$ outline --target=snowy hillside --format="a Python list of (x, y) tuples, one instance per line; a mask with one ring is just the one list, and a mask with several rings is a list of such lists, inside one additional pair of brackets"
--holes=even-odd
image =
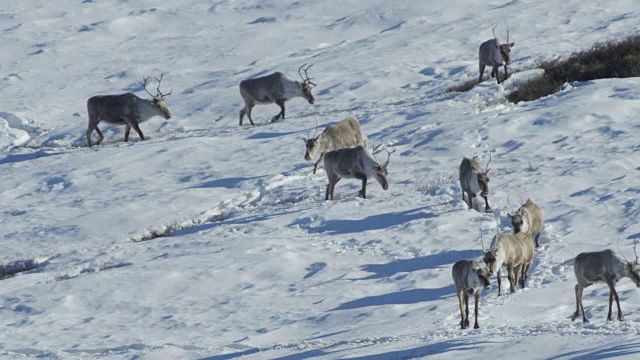
[[(640, 291), (626, 278), (617, 285), (626, 322), (606, 322), (608, 289), (603, 283), (585, 289), (584, 304), (591, 323), (570, 322), (575, 307), (573, 259), (579, 252), (621, 247), (627, 258), (633, 258), (632, 239), (640, 234), (639, 170), (640, 79), (610, 79), (570, 84), (560, 93), (529, 103), (509, 104), (503, 95), (536, 70), (527, 72), (538, 60), (559, 58), (599, 42), (639, 33), (640, 3), (628, 1), (419, 1), (345, 0), (114, 1), (88, 0), (71, 2), (23, 0), (0, 5), (0, 155), (0, 271), (26, 262), (37, 267), (0, 281), (0, 357), (63, 359), (407, 359), (433, 356), (526, 359), (640, 357)], [(480, 330), (460, 330), (458, 302), (451, 277), (451, 265), (461, 258), (479, 259), (481, 233), (486, 244), (497, 229), (510, 232), (508, 197), (514, 203), (531, 196), (542, 208), (546, 221), (527, 289), (497, 297), (497, 285), (480, 299)], [(313, 163), (304, 161), (304, 136), (349, 116), (356, 117), (372, 143), (397, 150), (390, 158), (388, 192), (371, 179), (365, 200), (356, 197), (361, 182), (344, 179), (337, 184), (335, 201), (324, 201), (326, 178), (324, 168), (311, 175)], [(145, 142), (132, 132), (129, 143), (123, 143), (124, 127), (100, 124), (106, 141), (92, 149), (86, 148), (87, 97), (131, 91), (146, 96), (138, 81), (163, 72), (171, 120), (156, 117), (141, 125)], [(299, 98), (287, 102), (287, 119), (273, 124), (268, 120), (280, 110), (274, 105), (254, 107), (255, 127), (237, 125), (242, 102), (237, 85), (244, 79), (281, 70), (293, 77), (303, 63), (313, 64), (315, 106)], [(509, 21), (514, 75), (503, 86), (488, 80), (466, 93), (445, 94), (445, 89), (477, 76), (477, 46), (491, 37), (491, 23), (497, 23), (499, 37), (505, 36), (504, 20)], [(477, 155), (483, 165), (492, 154), (491, 214), (466, 209), (457, 178), (461, 157)]]

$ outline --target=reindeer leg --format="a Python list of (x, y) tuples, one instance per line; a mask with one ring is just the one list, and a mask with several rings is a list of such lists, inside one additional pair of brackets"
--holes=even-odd
[(539, 246), (539, 240), (541, 233), (538, 233), (536, 236), (535, 240), (536, 246), (537, 249)]
[(468, 207), (469, 209), (473, 209), (473, 199), (475, 196), (475, 194), (473, 193), (468, 192), (467, 194), (468, 200)]
[(579, 291), (579, 286), (577, 283), (574, 288), (575, 295), (576, 299), (576, 310), (571, 319), (573, 322), (579, 316), (580, 308)]
[(495, 74), (495, 78), (496, 78), (498, 84), (502, 83), (500, 81), (500, 80), (498, 67), (494, 67)]
[(131, 127), (136, 131), (139, 136), (141, 140), (144, 140), (144, 136), (140, 128), (137, 121), (133, 121), (135, 122), (131, 122)]
[(615, 282), (614, 282), (611, 287), (611, 291), (612, 291), (615, 298), (618, 310), (618, 320), (620, 321), (624, 321), (624, 316), (621, 310), (619, 299), (619, 297), (616, 290), (615, 289)]
[(124, 141), (127, 142), (128, 142), (130, 132), (131, 128), (131, 126), (127, 124), (126, 123), (125, 128)]
[(250, 104), (246, 106), (246, 113), (249, 120), (252, 126), (256, 126), (255, 125), (252, 119), (251, 113), (254, 106), (253, 104)]
[(470, 327), (469, 326), (469, 294), (466, 290), (464, 293), (465, 305), (465, 317), (464, 328)]
[(314, 165), (313, 174), (316, 174), (316, 170), (318, 166), (324, 159), (324, 153), (321, 153), (321, 155), (317, 162)]
[(104, 137), (102, 133), (96, 124), (95, 129), (96, 131), (99, 136), (99, 138), (97, 142), (98, 145), (103, 141)]
[(589, 322), (589, 321), (586, 316), (583, 304), (582, 299), (584, 288), (585, 287), (580, 287), (579, 290), (579, 303), (580, 307), (583, 317), (583, 323), (585, 323)]
[(504, 69), (504, 79), (505, 81), (508, 77), (507, 65), (505, 62)]
[(243, 123), (243, 119), (246, 113), (246, 111), (244, 107), (240, 110), (239, 115), (239, 124), (241, 127)]
[(93, 129), (94, 128), (90, 127), (86, 130), (86, 134), (88, 146), (90, 149), (92, 146), (91, 139), (91, 135), (93, 131)]
[(607, 321), (611, 321), (613, 320), (612, 315), (612, 310), (613, 296), (613, 292), (610, 286), (609, 297), (609, 310), (608, 312)]
[(286, 103), (282, 100), (277, 100), (276, 103), (279, 106), (281, 110), (277, 115), (273, 117), (271, 121), (274, 122), (278, 120), (281, 116), (283, 120), (284, 119), (285, 113), (285, 108), (284, 103)]
[(514, 274), (514, 270), (512, 265), (509, 265), (508, 267), (507, 265), (508, 277), (510, 285), (510, 293), (514, 293), (515, 292), (515, 288), (514, 284), (515, 280)]
[(485, 203), (485, 211), (486, 213), (490, 213), (491, 212), (491, 208), (488, 202), (488, 197), (485, 195), (483, 195), (483, 196)]
[(496, 274), (497, 275), (498, 291), (498, 296), (501, 296), (501, 269), (499, 269)]
[(476, 292), (475, 295), (475, 320), (474, 329), (476, 329), (480, 328), (479, 324), (478, 323), (478, 312), (480, 292)]
[(461, 329), (464, 329), (464, 319), (465, 321), (464, 314), (464, 308), (463, 291), (465, 290), (461, 290), (456, 292), (459, 300), (459, 305), (460, 309), (461, 319), (460, 323)]
[(364, 174), (356, 174), (355, 176), (356, 178), (361, 180), (362, 182), (362, 189), (359, 191), (358, 196), (363, 198), (364, 200), (366, 197), (366, 192), (367, 176)]
[(478, 83), (482, 82), (483, 75), (485, 70), (485, 65), (481, 63), (479, 65), (479, 73)]

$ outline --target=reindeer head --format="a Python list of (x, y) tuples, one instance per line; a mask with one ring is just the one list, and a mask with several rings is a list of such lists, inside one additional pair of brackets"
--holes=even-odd
[[(313, 86), (317, 85), (310, 80), (314, 78), (309, 78), (307, 72), (313, 64), (309, 65), (305, 69), (306, 63), (299, 68), (298, 73), (302, 80), (301, 87), (303, 97), (311, 104), (314, 104), (315, 100), (312, 94), (311, 90)], [(301, 72), (301, 71), (304, 71), (304, 77)]]
[(491, 154), (489, 154), (490, 156), (489, 160), (485, 168), (485, 170), (486, 171), (477, 173), (477, 181), (481, 189), (481, 196), (488, 196), (489, 190), (489, 173), (490, 169), (489, 168), (489, 164), (491, 160)]
[(480, 267), (482, 268), (475, 269), (476, 273), (481, 280), (482, 280), (484, 288), (486, 291), (490, 291), (492, 287), (490, 280), (491, 272), (489, 268), (487, 267)]
[[(390, 155), (396, 151), (396, 149), (390, 152), (385, 148), (384, 149), (387, 153), (388, 157), (386, 162), (382, 166), (377, 160), (373, 164), (373, 168), (377, 182), (381, 185), (384, 190), (388, 190), (388, 185), (387, 176), (388, 174), (387, 169), (390, 159)], [(378, 148), (374, 147), (373, 152), (375, 159), (375, 153)]]
[[(521, 232), (527, 233), (529, 230), (529, 223), (525, 224), (524, 219), (524, 212), (523, 207), (524, 203), (520, 197), (521, 203), (519, 208), (512, 214), (510, 213), (507, 214), (512, 224), (512, 227), (515, 235)], [(508, 195), (507, 201), (511, 209), (512, 207), (509, 197)]]
[(171, 114), (166, 105), (164, 98), (172, 93), (172, 89), (166, 94), (161, 93), (160, 89), (160, 85), (162, 80), (165, 73), (162, 73), (160, 78), (154, 76), (154, 78), (158, 83), (156, 91), (156, 96), (147, 90), (146, 86), (148, 81), (149, 81), (150, 77), (143, 78), (144, 82), (140, 82), (146, 92), (153, 98), (152, 101), (153, 106), (157, 112), (163, 116), (167, 120), (171, 118)]
[(308, 138), (303, 138), (304, 143), (305, 141), (306, 149), (305, 155), (304, 157), (306, 161), (310, 161), (314, 155), (317, 149), (318, 141), (319, 137), (316, 137), (316, 136), (318, 129), (318, 124), (317, 120), (314, 115), (314, 119), (316, 123), (316, 126), (314, 134)]
[[(515, 44), (515, 42), (509, 43), (509, 27), (507, 23), (507, 40), (505, 44), (499, 44), (499, 42), (497, 46), (504, 60), (505, 64), (510, 64), (510, 55), (511, 49)], [(495, 29), (497, 25), (492, 26), (493, 35), (497, 42), (497, 38), (495, 34)]]
[(627, 271), (631, 280), (636, 284), (636, 286), (640, 288), (640, 266), (637, 253), (636, 252), (636, 244), (637, 246), (635, 239), (634, 240), (634, 250), (635, 260), (632, 262), (627, 261), (626, 263)]

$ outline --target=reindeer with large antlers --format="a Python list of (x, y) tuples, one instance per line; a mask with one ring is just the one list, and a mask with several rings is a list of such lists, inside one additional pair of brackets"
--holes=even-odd
[[(239, 113), (239, 124), (242, 125), (245, 114), (247, 115), (252, 126), (255, 125), (252, 119), (251, 112), (253, 107), (257, 104), (270, 104), (275, 103), (280, 107), (281, 111), (271, 119), (272, 123), (280, 118), (285, 119), (285, 102), (296, 97), (302, 97), (307, 100), (310, 104), (314, 104), (315, 100), (311, 92), (312, 87), (316, 85), (308, 75), (307, 72), (313, 65), (306, 66), (304, 63), (297, 71), (302, 81), (297, 81), (290, 78), (285, 74), (281, 72), (276, 72), (266, 76), (249, 79), (241, 81), (239, 86), (241, 95), (245, 104)], [(304, 77), (301, 73), (304, 72)]]
[[(326, 152), (344, 148), (349, 148), (359, 144), (363, 144), (366, 150), (368, 147), (368, 139), (362, 132), (358, 121), (352, 116), (333, 125), (327, 126), (321, 134), (316, 137), (315, 132), (312, 137), (304, 139), (306, 145), (305, 160), (310, 161), (316, 153), (321, 153), (320, 157), (314, 165), (313, 174), (315, 174), (318, 166), (324, 159), (324, 155)], [(316, 132), (317, 134), (317, 125)]]
[(587, 252), (578, 254), (575, 259), (574, 264), (574, 271), (576, 276), (577, 282), (575, 286), (576, 306), (576, 310), (571, 319), (575, 320), (582, 312), (583, 322), (588, 322), (582, 301), (582, 297), (584, 289), (596, 282), (605, 282), (609, 288), (609, 308), (607, 320), (609, 321), (613, 320), (612, 313), (612, 308), (613, 298), (615, 298), (618, 310), (618, 320), (623, 321), (624, 317), (620, 305), (619, 297), (615, 287), (616, 284), (621, 278), (628, 277), (640, 288), (640, 267), (636, 250), (636, 244), (634, 240), (634, 247), (635, 261), (629, 262), (622, 254), (622, 259), (616, 255), (613, 250), (608, 249), (598, 252)]
[(478, 83), (482, 81), (483, 74), (486, 66), (492, 67), (491, 76), (496, 78), (499, 85), (500, 83), (500, 79), (498, 70), (500, 66), (504, 66), (504, 79), (506, 79), (508, 75), (507, 70), (507, 66), (511, 61), (510, 56), (511, 48), (516, 44), (513, 42), (509, 44), (509, 29), (507, 23), (507, 39), (506, 43), (502, 44), (495, 34), (496, 24), (492, 28), (494, 38), (486, 41), (481, 44), (479, 48), (479, 76)]
[(473, 198), (477, 195), (482, 196), (485, 202), (485, 212), (492, 212), (488, 202), (489, 184), (489, 164), (491, 161), (491, 154), (484, 170), (482, 169), (477, 161), (475, 156), (471, 159), (464, 157), (459, 167), (459, 180), (462, 191), (462, 198), (463, 202), (465, 199), (464, 195), (467, 194), (469, 210), (473, 208)]
[(161, 116), (168, 120), (171, 118), (171, 114), (166, 105), (164, 98), (172, 93), (163, 94), (160, 89), (160, 85), (165, 73), (161, 73), (160, 78), (154, 77), (158, 84), (156, 90), (156, 96), (147, 90), (147, 83), (151, 77), (145, 77), (140, 83), (145, 91), (153, 98), (149, 100), (141, 98), (133, 93), (128, 93), (116, 95), (103, 95), (90, 97), (87, 102), (87, 106), (89, 119), (86, 133), (88, 146), (92, 147), (91, 136), (94, 129), (99, 136), (98, 145), (104, 139), (103, 135), (97, 125), (102, 121), (116, 125), (125, 125), (124, 141), (127, 143), (131, 127), (137, 132), (141, 140), (144, 140), (144, 136), (138, 125), (154, 116)]
[[(395, 150), (390, 152), (384, 148), (388, 155), (387, 161), (381, 165), (376, 159), (374, 155), (369, 153), (362, 145), (352, 148), (339, 149), (325, 153), (324, 160), (325, 168), (328, 179), (328, 184), (326, 190), (325, 200), (334, 199), (334, 191), (336, 183), (342, 178), (355, 178), (362, 181), (362, 188), (357, 195), (366, 199), (366, 186), (368, 178), (375, 178), (384, 190), (388, 190), (387, 172), (390, 156)], [(374, 148), (373, 153), (379, 148)]]

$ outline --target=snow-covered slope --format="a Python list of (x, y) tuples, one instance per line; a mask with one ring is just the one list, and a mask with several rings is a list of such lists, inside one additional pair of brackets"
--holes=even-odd
[[(627, 1), (354, 1), (79, 1), (72, 3), (26, 0), (0, 6), (0, 227), (0, 266), (27, 259), (38, 267), (0, 282), (0, 353), (3, 358), (68, 358), (343, 359), (401, 359), (426, 357), (571, 358), (637, 357), (640, 350), (640, 294), (627, 278), (618, 284), (626, 322), (606, 322), (608, 288), (599, 284), (585, 290), (584, 302), (591, 324), (569, 321), (575, 306), (573, 259), (579, 252), (621, 247), (627, 258), (633, 258), (632, 239), (640, 233), (638, 195), (640, 83), (639, 79), (612, 79), (569, 85), (561, 93), (529, 103), (509, 104), (503, 94), (532, 72), (517, 73), (501, 87), (490, 80), (463, 94), (443, 94), (448, 87), (477, 76), (477, 47), (491, 36), (491, 24), (509, 22), (513, 47), (512, 70), (530, 69), (538, 60), (560, 57), (602, 41), (637, 33), (640, 4)], [(479, 258), (481, 233), (486, 244), (496, 230), (510, 231), (507, 197), (513, 203), (531, 196), (542, 207), (546, 222), (527, 288), (498, 298), (496, 288), (480, 298), (480, 330), (461, 330), (450, 268), (459, 258)], [(397, 149), (390, 159), (388, 192), (370, 180), (366, 201), (356, 197), (360, 181), (343, 180), (336, 186), (336, 201), (324, 201), (326, 173), (311, 174), (312, 164), (304, 161), (303, 136), (348, 116), (356, 116), (373, 143)], [(148, 140), (123, 143), (123, 128), (101, 124), (106, 140), (94, 149), (86, 148), (86, 98), (95, 95), (139, 90), (142, 77), (167, 72), (163, 86), (174, 91), (166, 100), (173, 119), (153, 118), (141, 126)], [(276, 105), (255, 107), (256, 127), (238, 127), (239, 80), (281, 70), (293, 76), (303, 63), (313, 64), (315, 106), (297, 98), (287, 103), (287, 120), (272, 124), (267, 121), (279, 111)], [(483, 164), (492, 154), (491, 215), (466, 209), (457, 180), (457, 169), (462, 156), (478, 155)]]

